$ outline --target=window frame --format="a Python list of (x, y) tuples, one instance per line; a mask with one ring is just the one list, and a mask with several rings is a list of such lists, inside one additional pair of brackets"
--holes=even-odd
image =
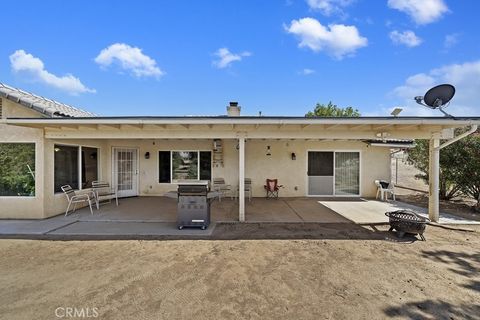
[[(93, 188), (87, 188), (83, 189), (82, 186), (82, 147), (93, 148), (97, 149), (97, 176), (100, 180), (101, 174), (101, 147), (97, 146), (89, 145), (84, 145), (64, 143), (55, 143), (54, 141), (53, 148), (53, 152), (55, 152), (55, 146), (78, 147), (77, 157), (78, 167), (77, 169), (78, 173), (78, 188), (73, 190), (79, 190), (77, 191), (86, 190), (90, 190)], [(53, 158), (53, 188), (54, 194), (63, 194), (63, 191), (55, 191), (55, 155)]]
[[(213, 163), (213, 150), (200, 149), (192, 150), (194, 149), (172, 150), (162, 149), (158, 149), (156, 153), (157, 161), (157, 184), (163, 185), (178, 184), (180, 183), (178, 179), (174, 180), (173, 177), (173, 152), (196, 152), (198, 161), (197, 166), (197, 179), (189, 179), (184, 181), (200, 181), (200, 172), (201, 168), (200, 163), (200, 152), (210, 152), (210, 171), (212, 177)], [(170, 182), (160, 182), (160, 159), (159, 152), (170, 152)]]

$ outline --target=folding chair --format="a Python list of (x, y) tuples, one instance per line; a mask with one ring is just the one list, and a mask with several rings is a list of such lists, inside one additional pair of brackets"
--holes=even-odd
[(278, 193), (280, 188), (283, 188), (283, 185), (278, 185), (278, 179), (266, 179), (266, 185), (265, 183), (264, 188), (266, 191), (266, 198), (278, 198)]

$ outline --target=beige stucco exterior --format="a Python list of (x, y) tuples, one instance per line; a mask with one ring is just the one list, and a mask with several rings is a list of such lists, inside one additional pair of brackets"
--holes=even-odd
[[(42, 129), (29, 128), (13, 126), (2, 123), (0, 123), (0, 142), (12, 142), (35, 143), (35, 160), (36, 164), (35, 173), (35, 197), (0, 197), (0, 218), (45, 218), (44, 203), (44, 181), (45, 173), (43, 165), (44, 161), (44, 135)], [(39, 113), (17, 104), (6, 99), (2, 99), (2, 118), (13, 117), (42, 117)]]
[[(361, 140), (378, 137), (378, 132), (387, 132), (391, 138), (420, 138), (441, 137), (445, 129), (461, 126), (451, 122), (447, 125), (413, 122), (408, 122), (404, 125), (387, 121), (380, 123), (353, 123), (348, 120), (337, 124), (309, 123), (285, 123), (281, 120), (263, 124), (261, 116), (256, 120), (245, 119), (244, 123), (220, 119), (202, 123), (190, 118), (183, 123), (166, 120), (162, 123), (156, 123), (152, 120), (132, 120), (128, 123), (118, 120), (114, 123), (108, 119), (69, 119), (39, 123), (28, 119), (22, 122), (11, 118), (44, 118), (40, 113), (3, 98), (3, 118), (0, 124), (0, 142), (34, 142), (36, 146), (35, 197), (0, 197), (0, 218), (22, 219), (27, 218), (41, 219), (63, 213), (67, 204), (64, 194), (54, 192), (54, 145), (59, 144), (94, 147), (98, 148), (99, 179), (112, 182), (112, 150), (116, 147), (138, 149), (138, 196), (161, 196), (177, 187), (173, 183), (158, 183), (158, 151), (185, 150), (213, 151), (213, 139), (221, 139), (223, 144), (223, 165), (212, 165), (212, 178), (221, 177), (235, 189), (239, 183), (239, 138), (245, 139), (245, 177), (252, 179), (253, 197), (263, 197), (265, 193), (263, 186), (267, 178), (276, 178), (285, 187), (279, 192), (282, 197), (307, 197), (307, 151), (357, 151), (360, 155), (360, 197), (375, 197), (376, 190), (373, 180), (380, 179), (390, 180), (390, 148), (371, 146)], [(270, 145), (271, 155), (266, 155), (266, 147)], [(150, 152), (150, 158), (146, 159), (145, 152)], [(296, 160), (292, 159), (291, 153), (296, 154)]]

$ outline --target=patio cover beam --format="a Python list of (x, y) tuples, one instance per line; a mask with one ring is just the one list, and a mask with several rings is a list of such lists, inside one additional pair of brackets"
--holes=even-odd
[(245, 136), (244, 138), (243, 136), (238, 138), (239, 144), (239, 221), (241, 222), (245, 221), (245, 180), (244, 182), (245, 176)]
[[(99, 130), (82, 130), (76, 129), (70, 130), (58, 130), (49, 128), (45, 128), (45, 137), (51, 139), (168, 139), (238, 139), (238, 132), (246, 132), (243, 130), (216, 130), (177, 130), (159, 129), (155, 130), (121, 129), (106, 127), (105, 129)], [(379, 132), (372, 130), (324, 130), (311, 128), (313, 130), (295, 130), (297, 131), (279, 129), (269, 130), (254, 130), (248, 131), (245, 137), (249, 139), (348, 139), (346, 140), (376, 139)], [(427, 127), (422, 130), (396, 130), (388, 132), (388, 139), (430, 139), (433, 133), (442, 132), (431, 130)]]

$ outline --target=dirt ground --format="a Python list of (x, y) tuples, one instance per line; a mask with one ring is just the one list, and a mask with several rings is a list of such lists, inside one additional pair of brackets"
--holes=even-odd
[(0, 319), (56, 319), (55, 310), (62, 316), (66, 308), (96, 308), (98, 319), (383, 319), (387, 318), (420, 319), (480, 319), (480, 227), (474, 232), (463, 232), (427, 227), (427, 241), (400, 242), (389, 236), (384, 226), (369, 230), (382, 237), (342, 237), (309, 240), (125, 241), (70, 241), (0, 240)]

